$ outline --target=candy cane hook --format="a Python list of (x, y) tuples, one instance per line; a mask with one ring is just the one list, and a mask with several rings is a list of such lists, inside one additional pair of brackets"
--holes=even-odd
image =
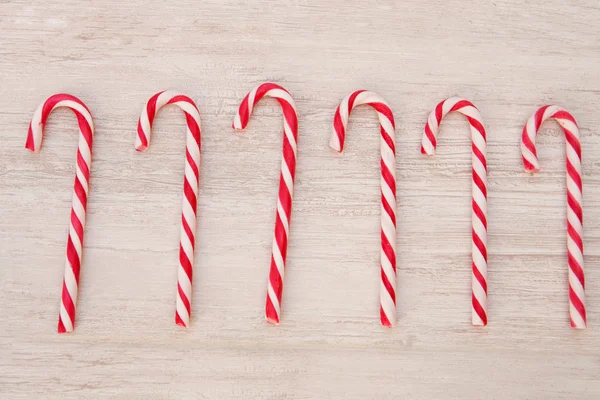
[(73, 111), (77, 119), (80, 133), (77, 153), (75, 182), (70, 219), (70, 226), (67, 243), (66, 260), (58, 324), (58, 333), (73, 332), (75, 320), (79, 277), (82, 258), (87, 199), (89, 188), (89, 181), (91, 165), (91, 157), (94, 129), (91, 113), (84, 103), (74, 96), (67, 94), (56, 94), (51, 96), (37, 108), (33, 115), (29, 128), (25, 147), (34, 152), (39, 151), (42, 143), (43, 135), (43, 127), (52, 111), (60, 107), (67, 107)]
[(199, 112), (193, 100), (182, 94), (172, 91), (162, 91), (151, 97), (142, 111), (138, 124), (138, 132), (135, 145), (136, 151), (144, 151), (149, 147), (151, 129), (155, 116), (159, 109), (166, 105), (172, 104), (178, 106), (185, 114), (187, 126), (186, 135), (186, 160), (184, 172), (184, 181), (179, 260), (178, 279), (175, 323), (188, 328), (190, 319), (194, 256), (197, 201), (199, 178), (200, 148), (201, 138)]
[(421, 154), (434, 155), (436, 147), (436, 138), (441, 121), (447, 113), (456, 111), (464, 115), (469, 121), (472, 140), (472, 325), (487, 325), (487, 172), (486, 149), (486, 133), (479, 110), (469, 101), (454, 97), (440, 102), (430, 114), (424, 129), (421, 150)]
[(354, 107), (365, 104), (374, 108), (377, 112), (380, 125), (381, 137), (380, 141), (381, 149), (381, 250), (380, 256), (381, 264), (380, 311), (381, 324), (385, 326), (393, 326), (396, 321), (396, 204), (395, 140), (395, 125), (392, 111), (384, 99), (375, 93), (362, 90), (354, 92), (342, 100), (335, 113), (330, 143), (330, 147), (339, 152), (343, 150), (349, 115)]
[(567, 243), (569, 275), (570, 323), (573, 328), (582, 329), (586, 328), (585, 289), (583, 249), (582, 180), (581, 146), (579, 129), (573, 116), (565, 110), (555, 105), (546, 105), (538, 110), (528, 120), (523, 130), (521, 146), (523, 163), (526, 171), (534, 173), (540, 171), (535, 142), (536, 134), (543, 122), (548, 119), (555, 119), (563, 129), (566, 137), (567, 203)]
[(272, 83), (262, 83), (247, 94), (241, 103), (232, 125), (234, 130), (243, 130), (247, 125), (254, 106), (264, 97), (273, 97), (278, 101), (283, 111), (284, 121), (283, 157), (281, 165), (280, 179), (275, 227), (266, 302), (265, 315), (268, 322), (278, 324), (280, 320), (280, 314), (289, 232), (290, 221), (292, 209), (293, 189), (296, 166), (298, 126), (297, 115), (293, 99), (287, 90), (280, 86)]

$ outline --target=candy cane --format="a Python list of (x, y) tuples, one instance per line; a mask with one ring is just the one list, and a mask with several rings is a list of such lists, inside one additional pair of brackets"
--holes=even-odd
[(573, 116), (565, 110), (555, 105), (546, 105), (538, 110), (528, 120), (523, 130), (521, 146), (523, 163), (526, 171), (534, 173), (540, 170), (535, 143), (536, 134), (543, 122), (548, 119), (555, 119), (561, 126), (566, 136), (567, 201), (567, 243), (569, 274), (570, 323), (573, 328), (582, 329), (586, 328), (585, 289), (583, 248), (582, 181), (581, 146), (579, 129)]
[(375, 93), (363, 90), (354, 92), (342, 100), (335, 113), (332, 132), (330, 140), (330, 147), (339, 152), (343, 150), (349, 115), (354, 107), (365, 104), (374, 108), (377, 112), (380, 125), (381, 137), (380, 141), (381, 165), (381, 251), (380, 255), (381, 265), (380, 310), (381, 324), (385, 326), (395, 325), (396, 319), (396, 205), (395, 140), (395, 126), (393, 114), (389, 106), (382, 97)]
[(440, 102), (430, 114), (424, 129), (421, 150), (421, 154), (434, 155), (436, 147), (436, 137), (441, 121), (447, 113), (456, 111), (464, 115), (469, 121), (472, 139), (472, 325), (487, 325), (487, 173), (486, 150), (486, 133), (479, 110), (469, 101), (454, 97)]
[(94, 129), (91, 113), (84, 103), (74, 96), (67, 94), (56, 94), (51, 96), (37, 108), (33, 115), (29, 128), (25, 147), (34, 152), (39, 152), (43, 137), (43, 127), (52, 111), (57, 108), (66, 107), (73, 111), (77, 119), (80, 131), (76, 164), (76, 173), (70, 220), (70, 226), (67, 243), (66, 261), (58, 323), (58, 333), (73, 332), (75, 320), (79, 277), (82, 258), (87, 199), (89, 188), (89, 180), (91, 165), (91, 157)]
[(265, 312), (266, 319), (271, 323), (278, 324), (280, 320), (280, 314), (290, 223), (292, 208), (293, 189), (296, 166), (298, 126), (297, 115), (293, 99), (287, 90), (280, 86), (272, 83), (262, 83), (247, 94), (241, 103), (232, 125), (234, 130), (243, 130), (247, 125), (254, 106), (264, 97), (273, 97), (278, 101), (283, 111), (284, 122), (283, 156), (281, 167), (277, 209), (271, 260)]
[(162, 91), (151, 97), (142, 111), (138, 124), (138, 132), (135, 145), (136, 151), (144, 151), (149, 147), (151, 129), (155, 116), (159, 109), (166, 105), (172, 104), (177, 106), (184, 111), (187, 123), (186, 138), (186, 160), (184, 172), (184, 181), (179, 260), (178, 279), (175, 323), (188, 328), (190, 319), (194, 256), (196, 219), (197, 201), (199, 178), (200, 146), (201, 141), (200, 122), (199, 112), (193, 100), (182, 94), (172, 91)]

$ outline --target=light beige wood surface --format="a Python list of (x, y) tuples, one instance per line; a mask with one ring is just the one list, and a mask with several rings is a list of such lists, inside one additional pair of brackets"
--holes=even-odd
[[(600, 133), (600, 7), (597, 1), (393, 2), (345, 1), (205, 1), (151, 2), (147, 1), (40, 2), (0, 0), (0, 399), (600, 399)], [(29, 121), (39, 102), (59, 91), (79, 96), (90, 108), (96, 124), (85, 246), (75, 333), (58, 336), (56, 327), (77, 142), (75, 118), (65, 109), (51, 115), (41, 153), (35, 155), (23, 149)], [(364, 107), (353, 112), (344, 155), (337, 155), (327, 147), (334, 109), (343, 97), (359, 87), (376, 91), (391, 104), (397, 121), (398, 229), (398, 325), (390, 330), (379, 326), (379, 141), (376, 113)], [(580, 332), (569, 328), (565, 229), (565, 149), (563, 133), (555, 122), (544, 123), (538, 140), (542, 172), (534, 177), (523, 172), (519, 149), (522, 124), (540, 105), (559, 104), (574, 114), (582, 132), (588, 329)], [(158, 90), (178, 89), (196, 99), (202, 116), (202, 157), (191, 329), (185, 330), (173, 324), (184, 155), (184, 117), (175, 107), (162, 110), (155, 124), (152, 146), (144, 155), (133, 151), (137, 119), (145, 101)], [(453, 114), (442, 124), (437, 157), (428, 159), (418, 153), (423, 125), (434, 104), (454, 94), (469, 99), (480, 109), (488, 130), (489, 196), (489, 327), (472, 327), (470, 321), (470, 141), (467, 121)], [(251, 88), (265, 80), (280, 83), (295, 96), (300, 121), (298, 166), (281, 326), (269, 326), (263, 316), (281, 152), (281, 111), (274, 100), (262, 101), (245, 132), (233, 133), (230, 124), (240, 101)]]

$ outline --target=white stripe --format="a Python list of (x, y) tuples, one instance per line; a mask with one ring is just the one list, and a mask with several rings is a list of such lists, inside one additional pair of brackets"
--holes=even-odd
[(283, 282), (285, 271), (285, 263), (283, 259), (282, 255), (278, 247), (278, 245), (276, 240), (274, 237), (272, 247), (272, 256), (282, 281)]
[(583, 319), (580, 315), (576, 308), (574, 307), (572, 303), (570, 303), (570, 307), (569, 308), (570, 312), (570, 316), (573, 321), (575, 330), (576, 329), (585, 329), (586, 325)]
[(72, 332), (73, 330), (73, 322), (72, 322), (68, 313), (62, 301), (61, 301), (59, 314), (66, 332)]
[(78, 284), (73, 271), (72, 267), (67, 259), (65, 265), (64, 280), (64, 284), (70, 296), (73, 303), (74, 309), (77, 302), (78, 288)]
[(279, 320), (280, 312), (280, 306), (279, 301), (275, 292), (270, 282), (268, 283), (267, 292), (268, 296), (271, 301), (272, 304), (275, 309), (276, 314)]
[(192, 283), (189, 278), (183, 267), (180, 266), (178, 269), (178, 283), (182, 290), (185, 294), (187, 298), (191, 305)]
[[(187, 328), (188, 326), (189, 328), (190, 317), (185, 306), (178, 293), (176, 303), (176, 311)], [(188, 300), (191, 305), (191, 300), (189, 297)]]
[(396, 315), (396, 307), (393, 300), (387, 290), (383, 282), (381, 282), (380, 289), (380, 305), (386, 317), (393, 327), (396, 323), (397, 318)]
[(291, 107), (295, 110), (295, 104), (293, 99), (290, 94), (286, 91), (281, 89), (276, 88), (270, 90), (266, 92), (264, 96), (267, 96), (277, 98), (284, 100), (289, 103)]
[(286, 214), (280, 201), (278, 199), (277, 206), (277, 213), (279, 216), (285, 231), (286, 235), (286, 237), (289, 233), (289, 222)]
[(281, 165), (280, 172), (291, 198), (293, 197), (293, 194), (294, 182), (290, 171), (285, 160), (286, 159), (283, 159)]
[(86, 120), (90, 128), (92, 136), (94, 132), (94, 126), (92, 118), (90, 114), (86, 108), (81, 104), (75, 101), (69, 100), (62, 100), (55, 104), (52, 110), (53, 112), (56, 108), (63, 107), (67, 107), (75, 110), (81, 114)]

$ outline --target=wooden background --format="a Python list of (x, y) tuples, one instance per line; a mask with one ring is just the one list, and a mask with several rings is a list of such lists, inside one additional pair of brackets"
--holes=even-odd
[[(600, 399), (600, 133), (600, 41), (600, 7), (597, 1), (501, 1), (465, 4), (457, 0), (421, 2), (317, 1), (167, 1), (40, 2), (0, 0), (0, 399), (228, 399)], [(77, 143), (75, 119), (68, 110), (52, 113), (41, 153), (34, 155), (23, 148), (32, 111), (48, 96), (59, 91), (79, 96), (90, 108), (96, 125), (85, 247), (75, 333), (58, 336), (56, 328)], [(343, 97), (359, 87), (378, 92), (391, 104), (397, 121), (398, 229), (398, 325), (390, 330), (379, 326), (379, 140), (375, 112), (364, 107), (352, 114), (345, 154), (337, 155), (327, 147), (335, 107)], [(541, 104), (560, 104), (575, 115), (582, 132), (588, 329), (580, 332), (569, 328), (565, 231), (565, 137), (555, 122), (544, 123), (538, 140), (542, 172), (534, 177), (522, 171), (519, 135), (526, 120)], [(151, 149), (143, 155), (134, 151), (134, 139), (140, 110), (150, 96), (163, 89), (178, 89), (196, 100), (203, 119), (201, 179), (191, 328), (186, 330), (173, 324), (184, 157), (184, 118), (178, 108), (164, 108), (156, 122)], [(470, 142), (468, 124), (460, 115), (450, 115), (442, 125), (437, 156), (429, 160), (419, 153), (422, 128), (434, 104), (454, 94), (469, 99), (480, 109), (488, 130), (489, 196), (489, 326), (483, 329), (470, 324)], [(300, 122), (298, 167), (281, 326), (269, 326), (263, 317), (281, 151), (281, 112), (275, 100), (262, 101), (245, 133), (233, 133), (230, 125), (239, 103), (250, 89), (265, 80), (280, 83), (295, 96)]]

